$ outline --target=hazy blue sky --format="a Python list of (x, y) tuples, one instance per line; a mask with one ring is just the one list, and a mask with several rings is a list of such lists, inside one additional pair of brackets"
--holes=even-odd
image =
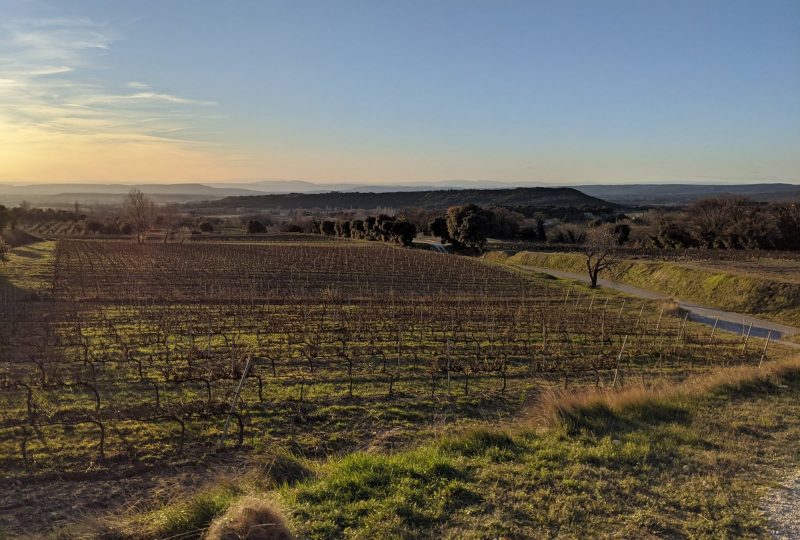
[(800, 1), (499, 1), (224, 1), (0, 0), (0, 180), (189, 180), (285, 178), (327, 181), (428, 181), (460, 179), (563, 183), (713, 180), (746, 181), (779, 180), (800, 182)]

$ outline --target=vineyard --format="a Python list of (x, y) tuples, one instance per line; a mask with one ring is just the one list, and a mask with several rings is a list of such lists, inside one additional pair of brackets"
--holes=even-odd
[(28, 224), (21, 227), (25, 230), (30, 233), (41, 236), (67, 236), (84, 234), (85, 230), (85, 223), (78, 221), (46, 221), (40, 223)]
[(653, 305), (530, 278), (478, 260), (365, 242), (136, 244), (120, 241), (61, 240), (54, 244), (48, 283), (35, 295), (4, 293), (0, 299), (0, 470), (4, 476), (74, 472), (249, 451), (276, 444), (307, 456), (324, 456), (367, 446), (399, 428), (413, 431), (436, 423), (508, 415), (545, 388), (584, 385), (611, 387), (652, 382), (725, 363), (759, 363), (763, 350), (760, 343), (692, 324)]

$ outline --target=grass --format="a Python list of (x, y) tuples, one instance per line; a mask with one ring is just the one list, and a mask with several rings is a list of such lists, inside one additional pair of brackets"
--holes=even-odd
[(108, 522), (95, 525), (94, 530), (88, 533), (84, 533), (87, 537), (102, 536), (113, 538), (198, 538), (209, 526), (214, 519), (224, 514), (245, 492), (241, 487), (232, 483), (221, 483), (187, 496), (163, 507), (139, 515), (135, 520), (122, 524), (117, 524)]
[(49, 292), (52, 285), (52, 266), (54, 261), (56, 241), (45, 241), (12, 249), (8, 254), (8, 260), (0, 265), (0, 290), (14, 290), (37, 294)]
[[(658, 517), (657, 497), (640, 498), (657, 487), (649, 483), (654, 470), (670, 472), (674, 460), (717, 444), (707, 440), (706, 430), (692, 425), (705, 414), (700, 406), (677, 394), (635, 409), (616, 406), (607, 395), (594, 408), (548, 423), (526, 421), (498, 429), (498, 418), (508, 424), (528, 399), (545, 388), (567, 384), (559, 374), (530, 376), (528, 358), (510, 365), (508, 391), (499, 395), (499, 379), (494, 375), (470, 377), (470, 394), (466, 396), (458, 377), (448, 392), (441, 380), (435, 397), (429, 397), (427, 378), (412, 369), (409, 377), (397, 382), (390, 400), (378, 364), (362, 366), (355, 397), (349, 398), (341, 365), (318, 366), (313, 385), (304, 383), (304, 403), (298, 404), (298, 369), (279, 367), (280, 377), (271, 377), (264, 366), (266, 404), (248, 414), (244, 451), (238, 456), (246, 474), (233, 473), (199, 491), (183, 493), (165, 505), (163, 499), (144, 512), (105, 522), (112, 534), (135, 538), (195, 537), (244, 496), (261, 496), (281, 501), (294, 530), (303, 538), (443, 537), (590, 535), (600, 527), (615, 532), (623, 525), (612, 516), (645, 505)], [(169, 482), (178, 435), (177, 423), (110, 422), (105, 446), (106, 464), (94, 463), (98, 437), (95, 425), (44, 428), (42, 441), (32, 436), (27, 451), (41, 471), (84, 473), (90, 456), (89, 471), (114, 468), (129, 459), (163, 466), (155, 472)], [(122, 308), (110, 305), (88, 314), (81, 331), (93, 350), (108, 349), (110, 340), (97, 320), (120, 320), (115, 330), (131, 341), (153, 329), (154, 318), (132, 317), (127, 324)], [(71, 391), (36, 389), (36, 405), (43, 412), (93, 410), (92, 394), (81, 388)], [(102, 411), (154, 403), (151, 386), (126, 384), (122, 388), (102, 387)], [(147, 375), (161, 384), (162, 408), (203, 399), (203, 386), (169, 386), (155, 368)], [(190, 435), (214, 444), (223, 422), (196, 419), (188, 425)], [(10, 437), (0, 445), (0, 469), (18, 473), (20, 446)], [(133, 364), (102, 371), (97, 384), (137, 380)], [(682, 377), (687, 360), (676, 351), (674, 362), (657, 369), (655, 377)], [(690, 339), (708, 365), (721, 359), (720, 350)], [(237, 381), (214, 382), (213, 396), (229, 396)], [(179, 460), (204, 460), (211, 447), (196, 446)], [(8, 399), (7, 412), (24, 415), (25, 399)], [(251, 379), (241, 394), (247, 403), (256, 404), (256, 385)], [(169, 340), (177, 350), (184, 327), (170, 326)], [(752, 526), (736, 520), (733, 531), (759, 531), (757, 519)], [(252, 329), (252, 320), (234, 318), (226, 326)], [(593, 385), (595, 379), (574, 376), (570, 386)], [(240, 345), (257, 343), (254, 335), (242, 329)], [(682, 532), (704, 530), (677, 520), (674, 526)], [(586, 332), (569, 337), (569, 347), (586, 339)], [(37, 263), (39, 257), (21, 255), (20, 265)], [(159, 352), (154, 344), (142, 344), (141, 354)], [(397, 453), (379, 451), (399, 440)], [(222, 350), (225, 342), (216, 337), (209, 346)], [(170, 308), (184, 316), (192, 311), (173, 304)], [(448, 425), (446, 436), (435, 435), (440, 424)], [(277, 306), (268, 318), (279, 316), (287, 306)], [(310, 457), (301, 460), (279, 444)], [(652, 529), (627, 529), (633, 536)], [(768, 425), (785, 426), (774, 419), (764, 418)], [(743, 417), (742, 432), (752, 429)], [(356, 451), (371, 442), (372, 451)], [(620, 497), (634, 498), (630, 508)], [(219, 309), (216, 320), (230, 316)], [(14, 279), (26, 279), (22, 269)], [(653, 313), (643, 319), (654, 324)], [(629, 339), (629, 352), (637, 344)]]
[[(714, 268), (690, 264), (656, 261), (624, 260), (615, 267), (611, 275), (614, 280), (635, 286), (651, 289), (684, 299), (697, 301), (722, 309), (748, 313), (788, 325), (800, 326), (800, 284), (791, 280), (783, 280), (773, 274), (766, 278), (721, 268), (719, 261)], [(536, 266), (581, 273), (585, 272), (585, 262), (583, 255), (570, 253), (553, 253), (521, 252), (511, 256), (502, 252), (493, 252), (486, 255), (489, 260), (515, 266)]]
[(540, 537), (766, 537), (758, 500), (778, 473), (797, 466), (796, 448), (800, 438), (800, 359), (755, 368), (726, 369), (677, 386), (630, 389), (614, 393), (548, 394), (531, 414), (505, 426), (482, 424), (434, 437), (416, 447), (392, 454), (359, 452), (317, 464), (305, 462), (314, 474), (294, 476), (292, 482), (262, 484), (262, 492), (250, 481), (223, 492), (208, 490), (156, 511), (126, 519), (154, 537), (184, 527), (183, 531), (201, 529), (245, 493), (281, 503), (293, 531), (301, 538), (517, 538)]

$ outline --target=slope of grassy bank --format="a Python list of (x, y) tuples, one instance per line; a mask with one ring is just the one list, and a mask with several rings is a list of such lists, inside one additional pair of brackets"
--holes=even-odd
[[(663, 261), (623, 260), (606, 276), (620, 282), (657, 291), (683, 299), (696, 301), (721, 309), (752, 314), (787, 325), (800, 326), (800, 283), (768, 279)], [(585, 258), (581, 254), (567, 253), (521, 252), (511, 256), (502, 252), (491, 252), (485, 256), (490, 261), (517, 266), (535, 266), (580, 273), (586, 272)]]
[(249, 494), (282, 506), (290, 527), (299, 538), (492, 538), (617, 536), (622, 537), (767, 537), (758, 499), (778, 473), (797, 468), (800, 437), (800, 361), (794, 360), (759, 369), (729, 370), (691, 384), (659, 390), (634, 388), (621, 392), (573, 396), (553, 395), (535, 409), (536, 415), (504, 427), (478, 425), (465, 432), (449, 434), (396, 454), (356, 453), (320, 464), (302, 463), (284, 454), (271, 465), (238, 479), (229, 479), (160, 510), (106, 522), (106, 531), (125, 538), (195, 537), (231, 504)]
[(0, 292), (14, 291), (29, 294), (41, 294), (49, 292), (52, 285), (53, 270), (56, 242), (52, 241), (44, 241), (14, 248), (9, 251), (7, 261), (0, 263)]

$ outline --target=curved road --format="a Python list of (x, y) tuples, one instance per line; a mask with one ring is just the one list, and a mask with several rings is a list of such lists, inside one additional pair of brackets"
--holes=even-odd
[[(690, 301), (675, 299), (679, 307), (689, 313), (689, 320), (713, 326), (718, 319), (717, 328), (736, 333), (746, 333), (752, 324), (751, 336), (765, 338), (771, 333), (772, 339), (779, 339), (800, 333), (800, 328), (785, 325), (753, 317), (749, 315), (726, 311), (698, 304)], [(641, 298), (655, 300), (673, 299), (673, 297), (656, 291), (640, 288), (606, 279), (598, 279), (598, 285), (619, 291), (629, 295)], [(541, 267), (520, 265), (513, 267), (521, 269), (550, 275), (559, 278), (576, 280), (587, 283), (590, 281), (587, 275)], [(783, 342), (789, 345), (797, 345), (790, 342)]]

